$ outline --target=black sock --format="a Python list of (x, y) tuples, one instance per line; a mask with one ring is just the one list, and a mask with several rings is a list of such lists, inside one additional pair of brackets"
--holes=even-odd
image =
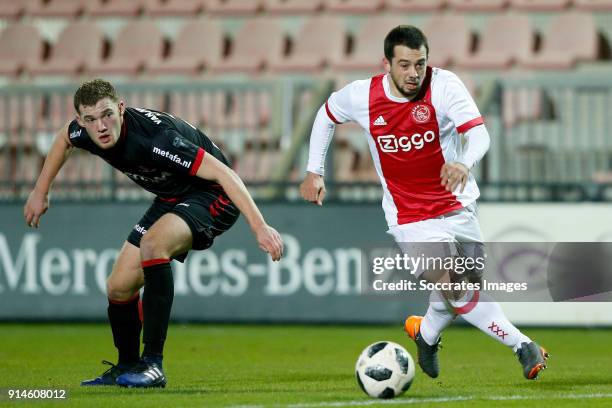
[(174, 293), (173, 277), (169, 259), (154, 259), (142, 262), (145, 280), (143, 298), (143, 339), (144, 347), (143, 356), (159, 358), (163, 357), (163, 348), (166, 337)]
[(138, 292), (134, 297), (124, 302), (109, 300), (108, 310), (108, 316), (113, 336), (114, 343), (119, 355), (118, 364), (126, 366), (137, 364), (139, 360), (140, 344), (140, 336), (142, 328), (142, 323), (140, 319), (138, 307), (139, 299)]

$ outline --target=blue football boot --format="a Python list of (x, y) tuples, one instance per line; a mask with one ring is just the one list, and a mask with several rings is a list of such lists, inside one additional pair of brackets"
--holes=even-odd
[(81, 386), (107, 386), (116, 385), (116, 381), (117, 377), (134, 369), (135, 365), (115, 365), (109, 361), (103, 360), (102, 363), (110, 366), (112, 366), (99, 376), (93, 379), (81, 381)]
[(133, 388), (153, 388), (158, 387), (165, 388), (167, 381), (162, 366), (162, 362), (161, 358), (157, 358), (145, 356), (142, 359), (137, 369), (120, 375), (116, 380), (116, 384), (124, 387)]

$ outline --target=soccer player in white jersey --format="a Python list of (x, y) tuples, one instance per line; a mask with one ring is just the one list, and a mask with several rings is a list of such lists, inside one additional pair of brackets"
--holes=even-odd
[[(427, 65), (429, 50), (426, 36), (417, 27), (402, 25), (390, 31), (384, 41), (384, 64), (386, 73), (368, 79), (355, 81), (333, 93), (319, 110), (312, 128), (307, 174), (300, 188), (301, 194), (305, 200), (321, 205), (325, 197), (324, 162), (336, 125), (352, 121), (357, 122), (366, 132), (372, 157), (384, 191), (382, 203), (390, 233), (404, 252), (420, 251), (427, 243), (446, 246), (453, 254), (464, 254), (482, 245), (483, 239), (475, 212), (475, 204), (479, 191), (471, 170), (489, 148), (490, 138), (477, 107), (460, 79), (452, 72)], [(439, 375), (438, 348), (441, 333), (459, 315), (471, 324), (512, 349), (522, 364), (524, 376), (533, 380), (546, 365), (547, 352), (518, 330), (505, 316), (498, 303), (479, 291), (449, 292), (433, 291), (431, 295), (428, 309), (424, 317), (410, 316), (405, 323), (405, 329), (417, 345), (419, 364), (425, 373), (434, 378)], [(477, 280), (481, 278), (477, 273), (459, 275), (449, 271), (415, 270), (419, 278), (434, 282), (455, 281), (459, 278)], [(462, 145), (459, 134), (465, 135), (466, 143)]]

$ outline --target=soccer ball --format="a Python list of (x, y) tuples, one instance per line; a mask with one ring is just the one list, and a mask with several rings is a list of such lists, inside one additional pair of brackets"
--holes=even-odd
[(356, 373), (357, 381), (362, 390), (369, 396), (386, 399), (393, 398), (400, 395), (409, 389), (412, 383), (415, 373), (415, 369), (414, 362), (410, 354), (401, 346), (396, 343), (388, 341), (381, 341), (372, 344), (365, 348), (358, 359), (355, 367)]

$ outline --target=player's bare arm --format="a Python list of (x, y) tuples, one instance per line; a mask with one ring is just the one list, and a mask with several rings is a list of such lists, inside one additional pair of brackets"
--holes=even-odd
[(24, 208), (24, 218), (28, 226), (38, 228), (41, 216), (46, 212), (49, 206), (48, 197), (50, 186), (68, 157), (72, 149), (68, 136), (68, 129), (69, 123), (67, 123), (56, 135), (53, 143), (44, 163), (43, 167), (33, 190), (30, 194)]
[(300, 186), (300, 191), (301, 195), (305, 200), (318, 205), (321, 206), (325, 197), (326, 191), (323, 176), (312, 172), (307, 172), (306, 176), (304, 180)]
[(246, 218), (262, 250), (270, 254), (273, 260), (277, 261), (281, 258), (283, 251), (283, 243), (279, 233), (273, 228), (266, 223), (262, 215), (239, 176), (231, 169), (211, 155), (207, 153), (203, 159), (202, 163), (196, 174), (199, 177), (217, 182), (222, 186), (229, 197)]

